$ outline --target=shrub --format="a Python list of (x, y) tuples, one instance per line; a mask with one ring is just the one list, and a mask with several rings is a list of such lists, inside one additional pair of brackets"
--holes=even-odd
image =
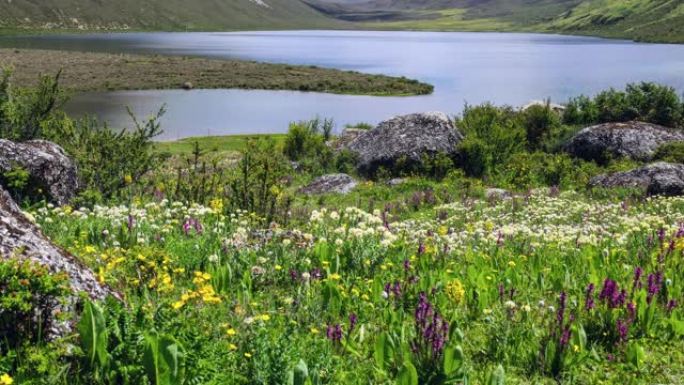
[(526, 138), (530, 150), (534, 150), (541, 149), (543, 142), (549, 139), (560, 127), (561, 123), (559, 115), (551, 109), (549, 101), (544, 106), (538, 105), (531, 106), (522, 113), (523, 122), (526, 132)]
[(116, 196), (123, 188), (132, 183), (139, 181), (141, 177), (159, 166), (162, 155), (152, 151), (153, 139), (162, 132), (159, 121), (165, 112), (163, 107), (156, 115), (145, 122), (140, 122), (131, 114), (135, 129), (129, 130), (114, 131), (105, 125), (101, 125), (96, 119), (88, 117), (52, 128), (46, 135), (46, 138), (60, 144), (70, 156), (74, 158), (79, 170), (79, 178), (82, 188), (87, 191), (93, 191), (104, 198), (111, 198)]
[(63, 122), (68, 120), (60, 109), (67, 100), (59, 85), (60, 72), (55, 77), (45, 76), (40, 78), (37, 87), (30, 89), (13, 89), (10, 83), (11, 71), (5, 69), (0, 78), (0, 138), (8, 139), (14, 141), (23, 141), (44, 138), (44, 130), (47, 125), (59, 125)]
[(59, 72), (55, 77), (42, 76), (37, 87), (32, 89), (15, 89), (10, 86), (10, 71), (5, 71), (0, 79), (0, 138), (16, 141), (43, 139), (54, 142), (62, 147), (75, 160), (78, 167), (81, 186), (88, 201), (114, 197), (126, 185), (136, 181), (142, 176), (159, 165), (159, 156), (152, 152), (152, 139), (162, 132), (159, 121), (164, 112), (163, 107), (156, 116), (145, 122), (139, 122), (132, 115), (135, 129), (115, 131), (91, 118), (86, 118), (76, 121), (70, 120), (60, 108), (67, 101), (59, 85)]
[(41, 342), (54, 323), (54, 311), (68, 291), (65, 274), (50, 274), (44, 267), (27, 262), (21, 262), (14, 260), (8, 260), (0, 262), (0, 355), (26, 342)]
[(466, 106), (462, 117), (457, 122), (457, 126), (463, 130), (466, 138), (459, 144), (459, 163), (464, 169), (468, 176), (483, 176), (491, 174), (497, 166), (506, 163), (511, 156), (526, 149), (526, 132), (518, 114), (511, 107), (497, 107), (488, 103), (474, 107)]
[(278, 156), (275, 143), (272, 138), (256, 140), (249, 140), (239, 164), (228, 183), (228, 191), (226, 199), (228, 204), (227, 210), (243, 209), (257, 214), (264, 218), (267, 224), (276, 218), (282, 218), (284, 223), (289, 206), (289, 201), (284, 194), (283, 187), (283, 181), (290, 171), (288, 164), (282, 155)]
[(597, 168), (594, 164), (571, 158), (566, 154), (550, 154), (539, 152), (533, 153), (522, 153), (514, 155), (506, 165), (500, 169), (496, 177), (498, 184), (510, 186), (519, 189), (546, 186), (557, 186), (565, 188), (582, 188), (588, 183), (589, 179), (597, 173)]
[(600, 93), (593, 99), (582, 96), (570, 100), (563, 117), (564, 122), (571, 124), (588, 124), (612, 122), (621, 122), (633, 120), (638, 120), (671, 127), (681, 127), (684, 123), (684, 104), (680, 97), (673, 88), (648, 82), (628, 84), (624, 91), (612, 89)]
[(654, 160), (659, 160), (667, 162), (676, 163), (684, 163), (684, 142), (672, 142), (660, 146), (655, 152), (653, 156)]

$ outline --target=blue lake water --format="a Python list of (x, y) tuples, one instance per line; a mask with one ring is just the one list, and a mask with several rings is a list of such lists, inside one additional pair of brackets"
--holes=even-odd
[(282, 91), (212, 90), (129, 91), (80, 94), (74, 97), (66, 108), (73, 114), (95, 114), (115, 128), (131, 125), (125, 106), (141, 117), (148, 116), (165, 104), (168, 110), (162, 122), (165, 132), (163, 139), (175, 139), (187, 136), (285, 132), (289, 122), (318, 116), (334, 118), (338, 127), (357, 122), (375, 123), (398, 114), (434, 110), (455, 114), (461, 111), (465, 103), (474, 104), (489, 101), (497, 104), (522, 105), (531, 100), (550, 98), (555, 102), (565, 102), (569, 97), (585, 94), (590, 95), (609, 87), (623, 87), (626, 83), (644, 80), (660, 82), (684, 92), (684, 45), (650, 44), (586, 37), (533, 34), (488, 33), (339, 31), (285, 31), (281, 32), (90, 34), (1, 38), (0, 44), (21, 47), (46, 48), (135, 53), (179, 54), (216, 58), (244, 59), (278, 63), (305, 64), (414, 78), (435, 85), (435, 94), (415, 97), (370, 97)]

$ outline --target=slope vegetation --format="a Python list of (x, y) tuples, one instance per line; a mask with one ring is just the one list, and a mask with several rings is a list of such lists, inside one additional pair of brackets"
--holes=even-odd
[(341, 23), (325, 16), (298, 0), (115, 0), (2, 0), (0, 4), (0, 27), (8, 28), (55, 29), (83, 29), (90, 30), (103, 29), (188, 30), (274, 29), (299, 28), (321, 28), (334, 26)]

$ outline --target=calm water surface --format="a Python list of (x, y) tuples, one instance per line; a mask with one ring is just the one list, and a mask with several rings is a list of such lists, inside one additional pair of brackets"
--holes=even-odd
[(163, 119), (164, 139), (203, 135), (285, 132), (288, 122), (319, 116), (334, 118), (339, 128), (348, 123), (364, 122), (375, 123), (397, 114), (434, 110), (455, 114), (461, 111), (465, 103), (475, 104), (487, 101), (518, 106), (534, 99), (550, 98), (558, 103), (580, 94), (592, 94), (609, 87), (623, 87), (626, 83), (643, 80), (660, 82), (684, 91), (684, 45), (646, 44), (596, 38), (530, 34), (489, 33), (372, 32), (364, 31), (290, 31), (284, 32), (192, 33), (151, 33), (72, 35), (8, 38), (0, 39), (0, 45), (114, 52), (176, 54), (297, 64), (306, 64), (415, 78), (435, 85), (434, 95), (414, 97), (365, 97), (282, 91), (208, 90), (180, 91), (132, 91), (81, 94), (73, 98), (67, 109), (74, 114), (95, 114), (115, 127), (131, 125), (124, 106), (129, 106), (137, 115), (148, 116), (166, 104), (168, 112)]

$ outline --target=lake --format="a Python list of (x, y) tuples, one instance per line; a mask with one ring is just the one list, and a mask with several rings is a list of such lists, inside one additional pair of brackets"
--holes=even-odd
[(295, 64), (305, 64), (414, 78), (435, 85), (435, 94), (415, 97), (370, 97), (282, 91), (210, 90), (129, 91), (77, 94), (66, 107), (69, 112), (77, 115), (95, 114), (115, 127), (130, 126), (126, 105), (139, 117), (147, 117), (165, 104), (168, 110), (162, 121), (165, 132), (162, 139), (175, 139), (190, 136), (285, 132), (289, 122), (318, 116), (334, 118), (338, 128), (358, 122), (376, 123), (398, 114), (435, 110), (457, 115), (466, 103), (475, 104), (487, 101), (519, 107), (531, 100), (550, 98), (561, 103), (573, 96), (595, 93), (609, 87), (623, 87), (626, 83), (644, 80), (664, 83), (684, 92), (684, 45), (650, 44), (586, 37), (534, 34), (498, 33), (340, 31), (284, 31), (278, 32), (191, 33), (135, 33), (32, 36), (0, 39), (0, 45), (30, 48), (44, 48), (135, 53), (177, 54)]

